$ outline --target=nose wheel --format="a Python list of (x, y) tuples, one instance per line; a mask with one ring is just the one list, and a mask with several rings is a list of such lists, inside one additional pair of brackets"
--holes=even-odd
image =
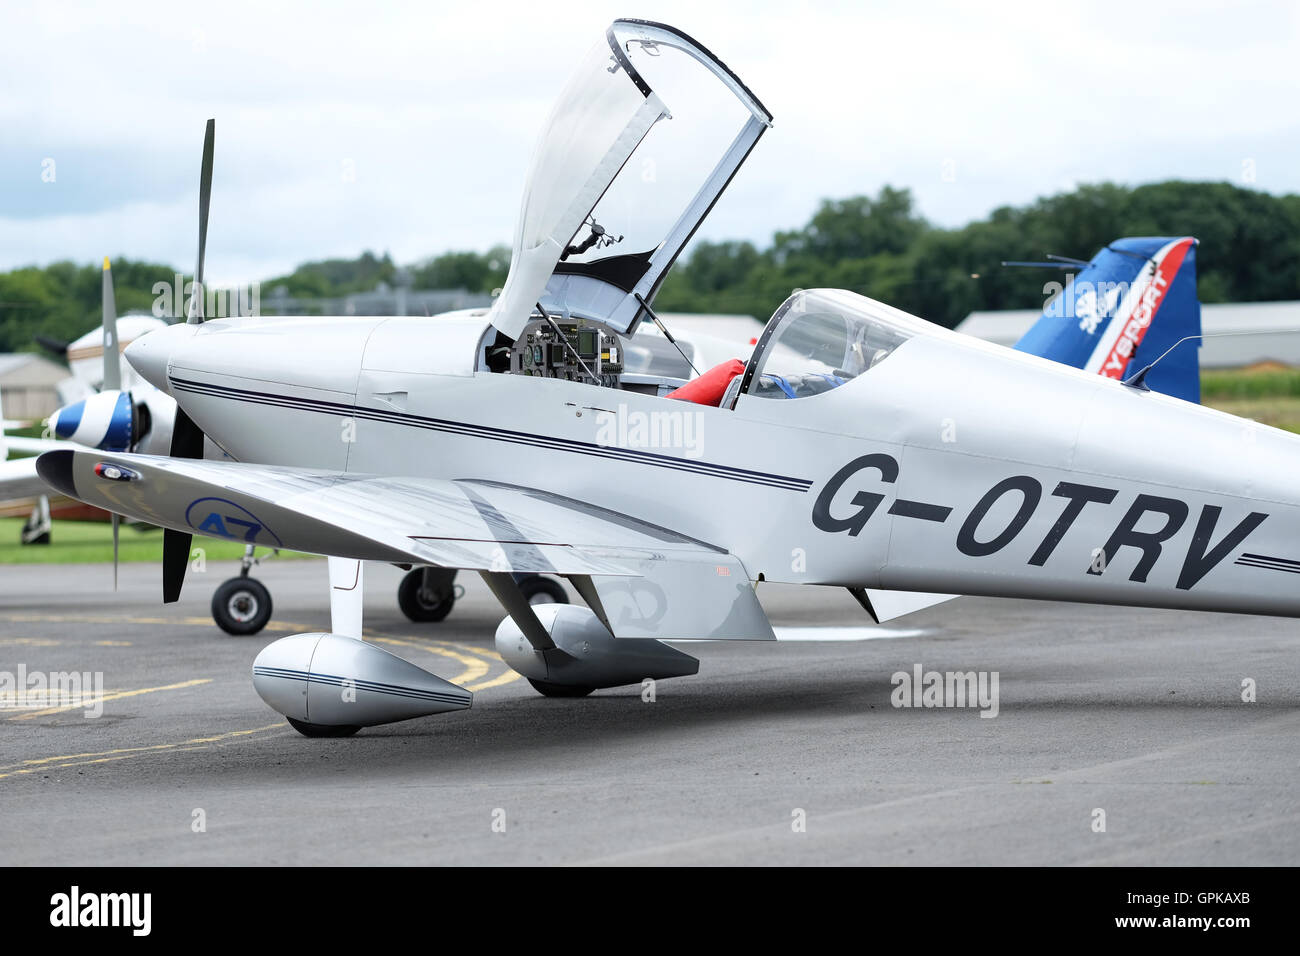
[(260, 632), (270, 620), (273, 608), (270, 591), (259, 581), (249, 576), (252, 567), (258, 563), (253, 547), (249, 545), (241, 562), (240, 576), (225, 581), (217, 589), (212, 597), (211, 612), (214, 620), (220, 628), (231, 635), (246, 636)]
[(250, 577), (236, 577), (223, 582), (214, 593), (211, 610), (215, 622), (227, 633), (238, 636), (255, 634), (264, 628), (272, 613), (272, 602), (269, 590), (259, 581)]

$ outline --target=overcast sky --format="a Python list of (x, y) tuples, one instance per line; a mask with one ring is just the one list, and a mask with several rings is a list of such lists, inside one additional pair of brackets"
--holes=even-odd
[(197, 226), (197, 180), (204, 120), (217, 118), (216, 166), (207, 262), (209, 277), (223, 283), (270, 277), (306, 260), (386, 250), (402, 263), (450, 249), (482, 249), (511, 237), (532, 144), (572, 65), (617, 15), (662, 20), (689, 32), (733, 68), (772, 111), (776, 120), (700, 234), (766, 241), (774, 230), (802, 225), (820, 198), (874, 192), (885, 183), (912, 188), (927, 218), (949, 226), (1085, 182), (1110, 180), (1134, 184), (1167, 178), (1242, 181), (1272, 192), (1300, 192), (1300, 4), (1290, 3), (943, 3), (584, 2), (328, 3), (125, 3), (6, 5), (0, 44), (0, 269), (64, 258), (90, 262), (106, 254), (163, 261), (192, 270)]

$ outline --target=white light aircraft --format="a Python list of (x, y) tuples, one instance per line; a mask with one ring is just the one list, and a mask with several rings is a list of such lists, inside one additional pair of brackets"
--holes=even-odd
[[(690, 382), (626, 370), (623, 353), (672, 263), (772, 121), (765, 107), (715, 56), (676, 28), (620, 19), (579, 66), (543, 132), (524, 194), (509, 277), (491, 310), (423, 318), (192, 319), (141, 338), (127, 352), (130, 363), (180, 405), (169, 458), (68, 449), (40, 456), (41, 477), (65, 494), (167, 529), (163, 599), (178, 597), (193, 533), (330, 555), (331, 632), (290, 636), (265, 647), (253, 666), (253, 682), (264, 700), (306, 735), (341, 736), (365, 726), (469, 707), (471, 693), (361, 640), (362, 561), (478, 571), (508, 613), (495, 635), (501, 657), (545, 695), (580, 696), (593, 689), (696, 673), (698, 661), (665, 642), (675, 639), (774, 640), (755, 587), (763, 581), (847, 589), (876, 621), (958, 594), (1300, 616), (1294, 577), (1300, 567), (1300, 494), (1291, 478), (1300, 438), (1144, 389), (1142, 370), (1122, 382), (965, 337), (846, 290), (799, 290), (777, 309), (739, 375), (723, 365)], [(543, 573), (565, 577), (588, 605), (529, 605), (512, 574)], [(201, 460), (205, 434), (237, 461)]]

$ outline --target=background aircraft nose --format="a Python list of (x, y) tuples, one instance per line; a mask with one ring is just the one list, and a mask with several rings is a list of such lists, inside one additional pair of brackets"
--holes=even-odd
[(59, 409), (49, 419), (50, 427), (58, 438), (74, 441), (85, 446), (114, 451), (124, 451), (130, 448), (134, 435), (134, 411), (129, 393), (110, 389)]
[(55, 436), (61, 439), (70, 439), (80, 425), (85, 413), (85, 401), (81, 400), (59, 409), (50, 417), (49, 422)]
[(173, 353), (196, 333), (200, 326), (181, 323), (164, 328), (139, 337), (130, 343), (123, 353), (131, 366), (147, 381), (165, 393), (171, 394), (167, 373), (169, 361)]

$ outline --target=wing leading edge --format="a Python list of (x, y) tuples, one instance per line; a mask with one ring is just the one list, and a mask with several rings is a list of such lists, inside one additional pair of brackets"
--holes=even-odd
[(65, 495), (134, 519), (175, 530), (259, 545), (362, 560), (422, 564), (486, 572), (537, 573), (590, 578), (615, 637), (774, 639), (742, 563), (725, 550), (640, 520), (538, 490), (484, 481), (362, 475), (240, 463), (104, 453), (90, 449), (45, 452), (36, 462), (41, 479)]

